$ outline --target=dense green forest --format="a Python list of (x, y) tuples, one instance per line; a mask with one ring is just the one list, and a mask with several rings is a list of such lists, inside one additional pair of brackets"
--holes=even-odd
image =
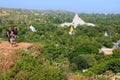
[[(78, 14), (83, 20), (87, 22), (93, 23), (97, 26), (93, 27), (92, 27), (84, 25), (78, 25), (76, 29), (75, 30), (75, 34), (73, 35), (69, 35), (69, 27), (60, 27), (60, 24), (66, 22), (72, 22), (73, 16), (74, 18), (75, 13), (66, 11), (54, 10), (33, 10), (13, 9), (9, 9), (1, 8), (0, 11), (0, 37), (2, 40), (6, 40), (6, 32), (8, 28), (8, 27), (16, 25), (19, 29), (18, 40), (18, 42), (27, 42), (34, 43), (34, 44), (30, 49), (26, 50), (18, 50), (16, 53), (23, 57), (19, 60), (17, 62), (8, 72), (4, 73), (0, 72), (0, 79), (3, 80), (10, 80), (14, 79), (19, 80), (69, 80), (69, 76), (70, 74), (75, 75), (73, 76), (77, 78), (74, 80), (82, 80), (80, 79), (87, 80), (95, 80), (94, 77), (97, 80), (110, 80), (110, 78), (105, 76), (108, 75), (115, 74), (120, 72), (120, 50), (118, 49), (113, 50), (113, 54), (111, 55), (104, 55), (104, 53), (100, 53), (99, 50), (104, 46), (108, 48), (112, 48), (114, 43), (120, 39), (120, 14), (86, 14), (84, 13)], [(32, 32), (29, 27), (31, 25), (35, 26), (36, 32)], [(104, 36), (105, 32), (107, 32), (109, 36)], [(88, 70), (84, 73), (83, 70)], [(98, 76), (101, 75), (103, 76)]]

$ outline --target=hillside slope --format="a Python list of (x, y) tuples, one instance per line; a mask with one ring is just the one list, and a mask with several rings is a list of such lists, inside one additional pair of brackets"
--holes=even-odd
[(23, 42), (16, 44), (19, 46), (13, 47), (6, 41), (1, 41), (0, 44), (0, 72), (3, 72), (7, 70), (13, 66), (14, 66), (15, 62), (21, 57), (17, 54), (16, 55), (16, 50), (21, 49), (21, 48), (26, 49), (30, 47), (31, 46), (33, 45), (30, 43), (23, 43)]

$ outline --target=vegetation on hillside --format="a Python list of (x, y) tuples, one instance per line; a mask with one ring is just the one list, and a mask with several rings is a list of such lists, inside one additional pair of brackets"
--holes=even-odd
[[(100, 49), (104, 46), (109, 48), (113, 48), (113, 43), (120, 39), (120, 34), (120, 14), (79, 14), (80, 17), (87, 22), (90, 22), (96, 24), (96, 26), (92, 27), (84, 25), (78, 25), (75, 31), (75, 35), (69, 35), (69, 27), (60, 27), (60, 24), (64, 22), (71, 22), (73, 17), (74, 17), (74, 13), (70, 12), (62, 11), (51, 11), (53, 10), (45, 11), (32, 10), (12, 9), (0, 9), (0, 14), (4, 14), (5, 15), (0, 15), (0, 38), (4, 39), (5, 41), (6, 37), (6, 31), (10, 25), (11, 26), (17, 25), (19, 28), (18, 41), (21, 42), (29, 42), (34, 43), (37, 45), (33, 45), (30, 49), (26, 50), (20, 50), (16, 53), (23, 57), (16, 63), (14, 67), (4, 74), (1, 72), (0, 78), (9, 80), (13, 79), (20, 80), (39, 80), (37, 79), (44, 80), (64, 80), (68, 79), (68, 75), (71, 73), (75, 75), (78, 73), (80, 77), (81, 75), (86, 76), (90, 78), (96, 77), (97, 79), (98, 80), (109, 80), (109, 79), (103, 76), (101, 77), (96, 76), (99, 75), (103, 74), (107, 71), (111, 71), (116, 74), (120, 72), (120, 50), (116, 49), (114, 50), (112, 55), (105, 55), (101, 53), (99, 53), (99, 49)], [(32, 32), (28, 26), (33, 25), (37, 31), (36, 32)], [(107, 32), (109, 36), (104, 36), (105, 31), (106, 32)], [(88, 71), (84, 72), (83, 71), (83, 70), (87, 70)]]

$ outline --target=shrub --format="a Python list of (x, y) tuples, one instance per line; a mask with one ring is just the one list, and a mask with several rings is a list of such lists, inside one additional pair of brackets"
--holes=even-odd
[(54, 67), (48, 64), (47, 62), (43, 64), (44, 63), (40, 60), (42, 59), (37, 58), (33, 58), (29, 56), (25, 56), (22, 60), (19, 60), (15, 66), (13, 68), (7, 75), (6, 78), (7, 80), (10, 79), (15, 78), (13, 79), (20, 80), (59, 80), (63, 79), (64, 76), (62, 72), (59, 68)]
[(120, 36), (120, 34), (116, 34), (112, 36), (112, 41), (115, 42), (118, 40), (119, 40)]
[(97, 76), (97, 80), (112, 80), (108, 78), (103, 76), (99, 76), (98, 78)]
[(108, 38), (104, 38), (104, 42), (103, 40), (104, 44), (102, 44), (106, 47), (110, 48), (114, 47), (113, 46), (112, 40)]
[(4, 75), (0, 74), (0, 80), (3, 80), (3, 76)]
[(34, 44), (26, 49), (27, 50), (21, 49), (17, 50), (17, 54), (21, 55), (22, 56), (26, 56), (39, 57), (42, 55), (44, 48), (42, 44), (38, 43), (34, 43)]
[(88, 70), (85, 74), (89, 76), (91, 76), (104, 73), (105, 71), (109, 69), (108, 62), (108, 61), (104, 62), (103, 62), (99, 64), (94, 65), (94, 66), (89, 69)]
[(118, 59), (114, 59), (110, 60), (108, 66), (109, 64), (109, 69), (116, 73), (120, 72), (120, 58)]
[(85, 74), (91, 76), (104, 73), (105, 71), (110, 70), (114, 72), (115, 73), (116, 73), (120, 72), (120, 58), (116, 58), (118, 59), (113, 59), (105, 61), (106, 60), (103, 61), (99, 64), (97, 64), (90, 68), (88, 70)]
[(113, 46), (112, 40), (108, 37), (97, 37), (97, 41), (103, 45), (104, 46), (110, 48), (114, 47)]
[(98, 53), (100, 48), (101, 48), (101, 44), (97, 43), (99, 42), (87, 40), (83, 42), (82, 41), (80, 45), (75, 48), (73, 52), (69, 55), (69, 59), (71, 59), (80, 55), (81, 54), (94, 54), (92, 53), (97, 54)]
[(71, 61), (71, 62), (76, 64), (77, 65), (79, 70), (86, 69), (90, 67), (96, 63), (96, 61), (94, 57), (94, 55), (87, 55), (81, 54), (83, 55), (80, 55), (76, 57), (74, 57)]
[(120, 49), (114, 49), (113, 52), (112, 56), (114, 57), (112, 58), (120, 58)]

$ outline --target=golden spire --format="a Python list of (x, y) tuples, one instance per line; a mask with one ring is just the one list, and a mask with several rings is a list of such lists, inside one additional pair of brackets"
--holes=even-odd
[(70, 32), (73, 33), (74, 32), (74, 28), (71, 24), (70, 28)]

